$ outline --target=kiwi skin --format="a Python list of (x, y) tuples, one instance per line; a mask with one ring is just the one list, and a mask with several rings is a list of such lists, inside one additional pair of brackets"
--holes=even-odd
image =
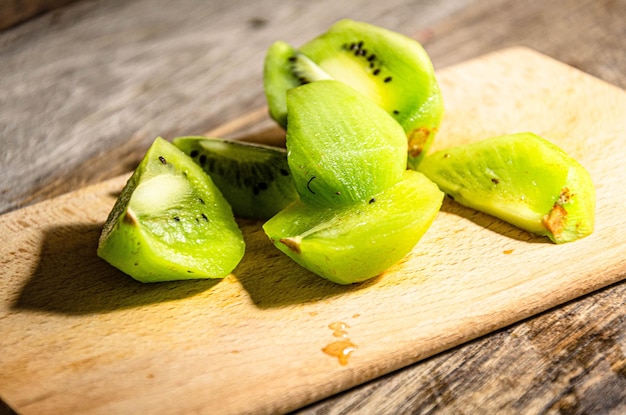
[(114, 205), (103, 227), (97, 250), (98, 256), (138, 281), (146, 283), (166, 281), (225, 277), (232, 271), (243, 257), (245, 246), (242, 234), (234, 218), (230, 207), (210, 178), (190, 158), (167, 141), (159, 137), (155, 140), (126, 184)]
[(532, 133), (518, 133), (495, 137), (438, 151), (426, 157), (418, 168), (458, 203), (494, 216), (532, 233), (545, 236), (557, 244), (574, 241), (589, 235), (593, 232), (595, 211), (595, 189), (590, 175), (582, 165), (553, 143)]
[[(318, 80), (318, 73), (324, 74), (323, 79), (332, 78), (350, 85), (387, 111), (404, 128), (408, 144), (408, 167), (415, 169), (430, 147), (438, 130), (444, 111), (443, 99), (429, 55), (418, 42), (406, 36), (371, 24), (344, 19), (331, 26), (328, 31), (306, 43), (297, 49), (283, 42), (277, 42), (269, 48), (266, 57), (264, 73), (264, 84), (271, 116), (286, 128), (286, 108), (284, 104), (284, 91), (297, 85)], [(318, 66), (312, 71), (294, 70), (293, 59), (298, 60), (298, 54), (304, 55)]]
[(173, 144), (192, 158), (211, 178), (231, 206), (235, 217), (254, 219), (268, 219), (294, 201), (298, 196), (293, 179), (288, 166), (286, 149), (240, 141), (201, 136), (174, 137)]
[(412, 250), (430, 226), (440, 208), (444, 195), (435, 184), (418, 171), (406, 170), (401, 181), (368, 200), (341, 207), (319, 208), (297, 201), (265, 223), (263, 229), (275, 246), (301, 266), (322, 277), (339, 284), (350, 284), (360, 282), (379, 275), (398, 262)]

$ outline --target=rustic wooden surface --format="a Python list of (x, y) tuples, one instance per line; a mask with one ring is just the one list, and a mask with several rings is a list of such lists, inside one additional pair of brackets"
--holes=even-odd
[[(172, 136), (206, 131), (263, 106), (259, 69), (266, 45), (278, 37), (299, 43), (320, 32), (339, 17), (350, 17), (384, 25), (422, 40), (437, 69), (510, 45), (526, 45), (622, 88), (626, 87), (625, 1), (536, 1), (360, 2), (306, 2), (238, 1), (217, 5), (198, 1), (166, 2), (146, 1), (127, 2), (82, 1), (0, 33), (0, 139), (3, 145), (0, 169), (0, 211), (4, 212), (112, 177), (133, 167), (154, 135)], [(477, 411), (523, 413), (541, 403), (543, 413), (623, 413), (626, 399), (624, 302), (626, 286), (621, 283), (304, 409), (301, 413), (473, 413)]]
[(66, 5), (75, 0), (3, 0), (0, 4), (0, 30), (14, 26), (44, 13), (49, 12)]

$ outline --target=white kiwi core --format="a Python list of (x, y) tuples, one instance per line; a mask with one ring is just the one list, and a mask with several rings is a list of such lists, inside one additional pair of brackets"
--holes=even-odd
[(138, 215), (158, 213), (176, 205), (190, 195), (192, 190), (188, 180), (181, 176), (170, 174), (160, 174), (141, 182), (134, 191), (128, 206), (129, 210)]

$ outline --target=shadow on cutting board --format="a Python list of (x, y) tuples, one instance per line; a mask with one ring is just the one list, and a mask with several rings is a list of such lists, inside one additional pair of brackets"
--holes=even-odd
[(110, 265), (96, 255), (98, 240), (103, 224), (84, 224), (80, 225), (51, 227), (45, 231), (39, 252), (39, 260), (28, 281), (22, 288), (12, 308), (38, 310), (75, 315), (106, 312), (179, 299), (191, 296), (212, 288), (222, 280), (201, 280), (144, 284), (134, 280)]

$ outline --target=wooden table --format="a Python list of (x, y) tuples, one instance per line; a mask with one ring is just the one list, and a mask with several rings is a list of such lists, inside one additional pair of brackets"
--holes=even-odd
[[(517, 1), (501, 0), (486, 2), (472, 0), (426, 1), (306, 1), (242, 0), (225, 3), (185, 0), (177, 2), (146, 0), (112, 2), (85, 0), (74, 2), (0, 32), (0, 143), (0, 214), (128, 172), (134, 167), (154, 137), (204, 133), (264, 106), (261, 67), (266, 47), (277, 38), (299, 44), (321, 32), (341, 16), (372, 22), (415, 37), (424, 44), (437, 70), (509, 46), (527, 46), (617, 86), (626, 89), (626, 0)], [(358, 387), (299, 410), (300, 414), (329, 413), (502, 413), (553, 413), (623, 413), (626, 409), (626, 283), (621, 282)], [(0, 411), (11, 412), (5, 404)]]

